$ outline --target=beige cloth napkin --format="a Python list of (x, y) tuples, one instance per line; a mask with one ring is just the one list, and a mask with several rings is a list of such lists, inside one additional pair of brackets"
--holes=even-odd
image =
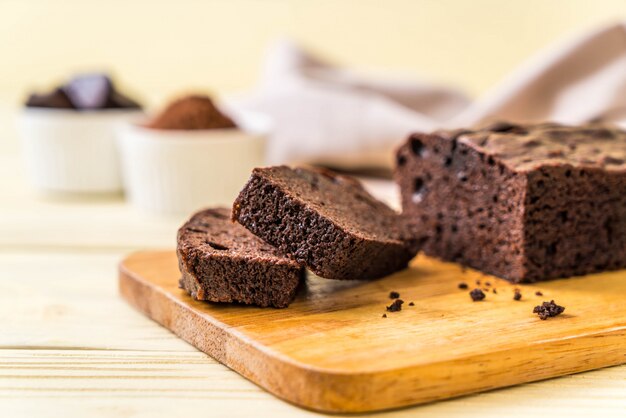
[(491, 120), (536, 121), (550, 120), (570, 124), (599, 120), (626, 126), (626, 24), (616, 24), (558, 43), (537, 55), (479, 100), (472, 102), (460, 92), (443, 87), (424, 84), (405, 79), (368, 77), (352, 71), (335, 67), (307, 53), (294, 44), (284, 41), (273, 46), (268, 55), (260, 84), (255, 91), (244, 96), (231, 98), (226, 102), (236, 110), (248, 110), (266, 113), (274, 119), (275, 130), (269, 142), (268, 157), (270, 163), (295, 162), (320, 163), (348, 169), (367, 167), (391, 167), (393, 150), (410, 132), (478, 125)]

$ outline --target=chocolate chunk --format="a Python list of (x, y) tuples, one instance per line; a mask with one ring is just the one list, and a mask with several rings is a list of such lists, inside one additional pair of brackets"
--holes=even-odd
[(464, 290), (464, 289), (468, 289), (468, 287), (467, 283), (463, 282), (462, 282), (458, 284), (458, 288)]
[(486, 295), (485, 294), (481, 289), (477, 288), (469, 292), (469, 294), (473, 301), (480, 301), (484, 299), (485, 299)]
[(411, 302), (407, 305), (411, 306), (415, 306), (414, 302)]
[(383, 318), (387, 318), (387, 314), (383, 314), (382, 317)]
[(31, 94), (25, 103), (27, 107), (51, 108), (66, 109), (76, 109), (65, 93), (62, 89), (58, 88), (53, 91), (53, 92), (45, 94)]
[(396, 299), (400, 297), (400, 295), (399, 293), (395, 291), (391, 291), (389, 294), (389, 298), (392, 299)]
[(140, 109), (141, 105), (137, 102), (129, 97), (124, 95), (116, 90), (112, 90), (110, 93), (106, 103), (105, 108), (112, 109)]
[(111, 81), (106, 75), (100, 74), (87, 74), (78, 76), (69, 81), (63, 88), (68, 97), (77, 109), (85, 110), (105, 108), (109, 95), (112, 90), (112, 85)]
[(541, 305), (534, 307), (533, 313), (537, 313), (541, 320), (545, 320), (549, 317), (554, 317), (561, 314), (565, 309), (565, 307), (557, 305), (552, 299), (549, 303), (544, 301)]
[(401, 299), (395, 299), (392, 303), (391, 305), (386, 307), (386, 310), (390, 312), (396, 312), (401, 310), (402, 308), (402, 304), (405, 302)]
[(38, 107), (68, 109), (83, 110), (116, 109), (139, 109), (142, 107), (136, 102), (115, 90), (114, 86), (110, 78), (104, 74), (83, 74), (73, 78), (64, 85), (55, 89), (52, 93), (44, 94), (32, 94), (26, 102), (26, 107)]
[(518, 301), (522, 299), (522, 295), (520, 290), (519, 289), (515, 289), (513, 299), (516, 301)]
[(540, 291), (536, 291), (535, 294), (537, 296), (543, 296), (543, 293)]

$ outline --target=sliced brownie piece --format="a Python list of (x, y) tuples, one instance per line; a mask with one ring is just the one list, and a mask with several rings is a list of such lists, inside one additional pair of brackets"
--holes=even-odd
[(177, 251), (181, 274), (180, 287), (188, 291), (194, 299), (216, 302), (237, 302), (265, 307), (271, 306), (279, 308), (287, 307), (294, 297), (304, 270), (297, 262), (283, 255), (241, 226), (230, 221), (230, 210), (222, 208), (204, 210), (197, 213), (178, 230)]
[(412, 135), (397, 153), (396, 179), (400, 186), (404, 213), (421, 233), (427, 232), (431, 235), (423, 247), (427, 254), (454, 261), (518, 282), (529, 282), (622, 268), (626, 267), (626, 132), (609, 127), (592, 124), (576, 127), (564, 126), (552, 123), (525, 125), (498, 123), (484, 129), (449, 131)]
[(367, 279), (381, 277), (405, 268), (417, 251), (416, 243), (403, 240), (406, 234), (401, 217), (393, 210), (370, 195), (357, 180), (328, 171), (278, 166), (254, 169), (250, 179), (234, 203), (233, 218), (259, 237), (303, 263), (319, 276), (331, 279)]

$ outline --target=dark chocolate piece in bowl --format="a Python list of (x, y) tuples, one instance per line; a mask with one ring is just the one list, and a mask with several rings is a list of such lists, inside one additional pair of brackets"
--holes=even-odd
[(51, 92), (40, 94), (34, 93), (29, 96), (26, 102), (26, 107), (52, 108), (65, 109), (75, 109), (75, 107), (70, 100), (62, 88), (58, 88)]
[(542, 305), (534, 306), (533, 313), (537, 314), (541, 320), (545, 320), (550, 317), (554, 317), (559, 315), (565, 311), (565, 307), (556, 304), (554, 300), (549, 301), (551, 302), (543, 302)]
[(36, 107), (81, 110), (122, 109), (140, 109), (141, 107), (137, 102), (118, 91), (109, 77), (104, 74), (95, 73), (93, 74), (83, 74), (75, 76), (62, 86), (56, 88), (50, 93), (39, 94), (35, 93), (30, 95), (26, 102), (26, 107)]
[(230, 210), (222, 208), (204, 210), (197, 213), (179, 229), (177, 240), (177, 252), (181, 274), (180, 285), (195, 299), (216, 302), (236, 302), (266, 307), (284, 308), (288, 306), (295, 296), (297, 288), (304, 275), (304, 269), (295, 261), (285, 256), (241, 226), (230, 221)]
[(330, 279), (369, 279), (381, 277), (405, 268), (418, 251), (419, 241), (408, 237), (407, 230), (399, 214), (369, 194), (356, 179), (327, 171), (281, 166), (254, 169), (249, 180), (235, 201), (233, 208), (233, 218), (255, 234), (305, 265), (319, 276)]
[(591, 124), (575, 127), (549, 123), (526, 125), (500, 123), (483, 129), (448, 131), (412, 135), (398, 151), (397, 160), (405, 162), (396, 168), (395, 177), (401, 189), (403, 212), (417, 232), (430, 234), (423, 247), (426, 254), (457, 262), (517, 282), (528, 282), (626, 268), (626, 133), (615, 128)]
[(110, 94), (113, 89), (112, 83), (107, 76), (100, 74), (88, 74), (75, 77), (65, 84), (63, 89), (76, 108), (85, 110), (105, 108)]

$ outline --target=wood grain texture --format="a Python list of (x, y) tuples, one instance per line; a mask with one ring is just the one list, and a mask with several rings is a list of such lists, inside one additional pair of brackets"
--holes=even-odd
[[(417, 257), (410, 269), (381, 280), (342, 282), (310, 277), (294, 303), (287, 309), (282, 310), (204, 303), (192, 300), (177, 285), (179, 275), (174, 252), (142, 252), (129, 257), (120, 265), (120, 292), (131, 304), (187, 341), (277, 396), (304, 407), (329, 412), (356, 412), (377, 410), (427, 402), (626, 362), (626, 305), (622, 302), (626, 289), (626, 271), (613, 272), (522, 287), (522, 301), (513, 301), (513, 286), (504, 281), (424, 257)], [(484, 302), (471, 302), (467, 292), (456, 288), (461, 279), (471, 284), (476, 280), (488, 281), (499, 290), (497, 294), (489, 293)], [(565, 315), (541, 322), (532, 312), (533, 306), (552, 298), (567, 307)], [(382, 319), (390, 290), (398, 290), (406, 303), (402, 311)], [(539, 289), (545, 296), (534, 296)]]
[[(234, 418), (255, 417), (316, 417), (322, 415), (283, 402), (208, 356), (133, 309), (118, 296), (117, 266), (123, 252), (87, 252), (75, 250), (71, 252), (0, 252), (0, 406), (0, 416), (11, 418), (58, 418), (110, 417), (137, 418), (213, 416)], [(538, 416), (587, 418), (593, 416), (622, 418), (626, 405), (626, 365), (487, 392), (446, 401), (369, 415), (387, 418), (417, 417), (434, 418), (503, 418)]]
[[(117, 265), (125, 253), (136, 248), (171, 248), (178, 221), (146, 216), (125, 205), (120, 197), (87, 199), (51, 198), (35, 194), (22, 177), (19, 155), (0, 155), (0, 365), (0, 416), (15, 418), (28, 417), (73, 418), (96, 417), (136, 418), (213, 416), (234, 418), (251, 417), (319, 417), (324, 415), (296, 407), (273, 396), (132, 309), (119, 296), (117, 286)], [(626, 369), (624, 365), (486, 392), (445, 401), (368, 415), (387, 418), (419, 417), (436, 418), (519, 418), (533, 416), (584, 418), (594, 416), (623, 418), (626, 407)], [(391, 199), (396, 193), (390, 183), (368, 183), (378, 197)]]
[[(117, 281), (117, 265), (123, 256), (123, 251), (62, 251), (50, 249), (44, 252), (0, 250), (0, 394), (0, 417), (58, 417), (61, 412), (64, 418), (102, 417), (148, 418), (181, 416), (276, 417), (312, 417), (321, 415), (283, 402), (195, 348), (135, 310), (119, 297)], [(467, 396), (455, 399), (375, 414), (386, 418), (409, 417), (447, 418), (453, 417), (502, 418), (538, 416), (587, 418), (591, 416), (623, 417), (626, 406), (626, 366), (618, 366)]]

